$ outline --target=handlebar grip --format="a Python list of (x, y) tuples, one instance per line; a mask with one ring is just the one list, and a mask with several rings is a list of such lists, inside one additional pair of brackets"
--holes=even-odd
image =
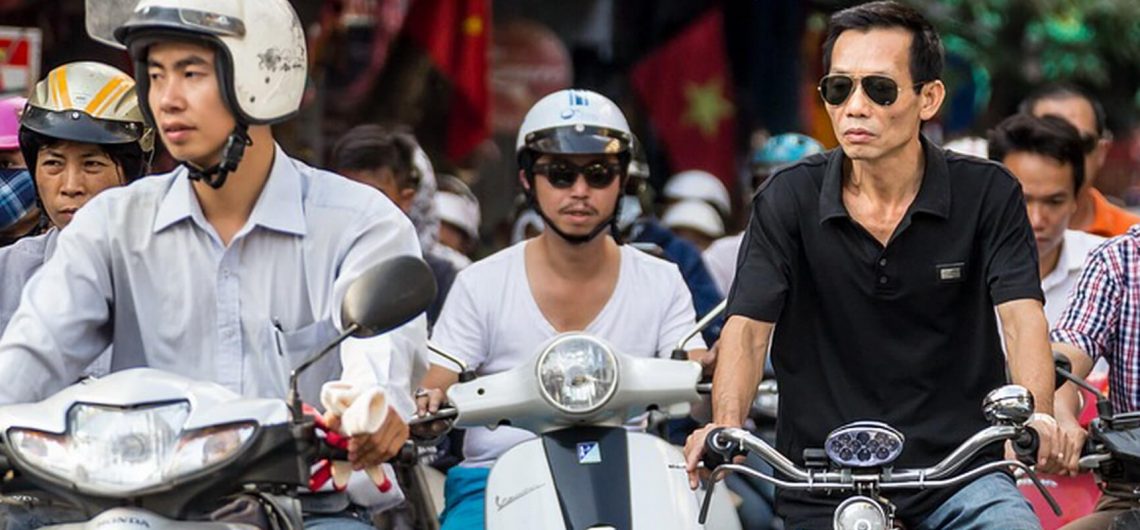
[(1036, 430), (1031, 427), (1026, 427), (1017, 438), (1012, 441), (1012, 445), (1015, 453), (1020, 461), (1028, 466), (1036, 465), (1039, 446), (1039, 436)]
[(745, 455), (746, 451), (742, 448), (734, 444), (729, 444), (723, 448), (719, 443), (719, 436), (724, 429), (722, 428), (714, 428), (707, 436), (705, 441), (706, 449), (702, 459), (705, 468), (711, 470), (722, 465), (729, 463), (737, 456)]

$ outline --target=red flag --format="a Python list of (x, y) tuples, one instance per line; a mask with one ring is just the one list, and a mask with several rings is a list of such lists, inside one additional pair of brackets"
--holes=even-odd
[(407, 35), (425, 49), (437, 67), (452, 82), (452, 91), (446, 152), (450, 159), (457, 161), (469, 154), (489, 133), (490, 117), (490, 102), (488, 82), (488, 51), (490, 22), (490, 0), (415, 0), (405, 22)]
[(723, 181), (728, 189), (735, 189), (734, 176), (735, 109), (732, 84), (723, 39), (723, 19), (721, 10), (716, 7), (637, 64), (632, 71), (633, 88), (649, 110), (650, 120), (665, 146), (672, 168), (676, 171), (688, 169), (703, 169), (715, 175)]

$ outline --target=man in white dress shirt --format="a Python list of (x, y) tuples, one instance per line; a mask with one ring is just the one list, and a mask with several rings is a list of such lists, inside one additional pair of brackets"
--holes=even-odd
[[(246, 0), (223, 5), (207, 1), (144, 0), (114, 36), (132, 52), (142, 109), (156, 126), (169, 153), (183, 164), (174, 171), (100, 194), (76, 214), (75, 222), (59, 236), (55, 254), (27, 284), (25, 295), (0, 342), (0, 371), (8, 380), (0, 389), (0, 404), (41, 400), (70, 382), (108, 345), (113, 345), (112, 371), (147, 365), (217, 383), (246, 396), (285, 398), (290, 370), (338, 334), (341, 301), (349, 284), (370, 266), (397, 255), (421, 255), (417, 238), (409, 219), (377, 190), (293, 160), (275, 143), (270, 126), (297, 113), (305, 84), (306, 46), (299, 19), (286, 0)], [(404, 418), (414, 409), (409, 385), (427, 370), (427, 356), (416, 356), (427, 335), (423, 316), (384, 337), (349, 341), (302, 376), (300, 390), (305, 401), (316, 405), (321, 384), (333, 378), (386, 387), (394, 412), (374, 434), (352, 437), (348, 456), (357, 469), (381, 463), (394, 456), (408, 436)], [(307, 527), (369, 528), (364, 511), (354, 507), (306, 519)]]

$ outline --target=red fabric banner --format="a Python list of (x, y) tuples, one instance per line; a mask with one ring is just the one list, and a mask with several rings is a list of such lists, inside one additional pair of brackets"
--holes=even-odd
[(715, 8), (695, 21), (636, 65), (632, 73), (632, 82), (635, 91), (648, 109), (652, 125), (664, 144), (673, 171), (702, 169), (718, 176), (730, 190), (736, 189), (734, 153), (736, 114), (734, 91), (726, 55), (723, 34), (723, 16), (720, 8)]
[(423, 48), (438, 68), (452, 82), (452, 92), (446, 150), (448, 157), (455, 161), (460, 161), (488, 136), (490, 128), (490, 95), (488, 83), (488, 56), (490, 23), (490, 0), (415, 0), (404, 25), (406, 34)]

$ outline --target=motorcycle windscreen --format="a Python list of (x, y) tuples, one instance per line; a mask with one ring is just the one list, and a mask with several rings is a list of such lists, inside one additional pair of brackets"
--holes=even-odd
[(88, 35), (93, 39), (104, 44), (121, 49), (126, 48), (114, 38), (114, 30), (124, 24), (130, 17), (141, 0), (85, 0), (85, 24)]

